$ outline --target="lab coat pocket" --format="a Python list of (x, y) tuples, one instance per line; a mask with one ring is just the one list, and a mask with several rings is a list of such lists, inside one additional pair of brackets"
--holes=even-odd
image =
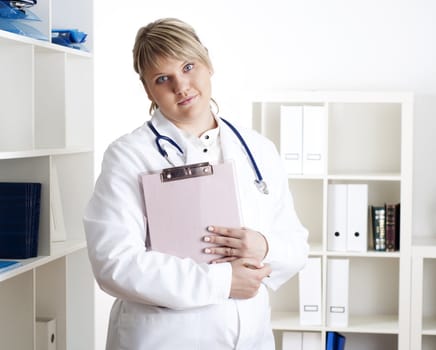
[(199, 329), (199, 318), (197, 312), (190, 310), (177, 311), (159, 307), (136, 304), (133, 308), (131, 304), (126, 306), (120, 316), (119, 329), (120, 349), (125, 350), (137, 350), (150, 349), (171, 350), (176, 349), (185, 350), (193, 350), (198, 349)]

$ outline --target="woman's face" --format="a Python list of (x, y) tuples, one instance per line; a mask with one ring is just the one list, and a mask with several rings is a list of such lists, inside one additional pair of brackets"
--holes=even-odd
[(148, 71), (143, 78), (144, 85), (149, 99), (157, 104), (162, 114), (179, 127), (184, 128), (184, 126), (195, 125), (195, 123), (203, 123), (211, 118), (210, 106), (211, 94), (211, 79), (212, 71), (204, 64), (198, 60), (185, 61), (169, 58), (160, 58), (158, 62), (157, 68)]

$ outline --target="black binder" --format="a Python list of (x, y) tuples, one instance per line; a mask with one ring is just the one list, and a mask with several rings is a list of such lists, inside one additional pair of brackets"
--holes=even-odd
[(41, 183), (0, 183), (0, 258), (11, 259), (22, 259), (37, 256), (40, 214), (41, 188)]

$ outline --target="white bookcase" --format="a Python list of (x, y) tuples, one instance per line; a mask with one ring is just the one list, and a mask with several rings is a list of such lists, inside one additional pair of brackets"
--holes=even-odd
[[(290, 91), (265, 94), (253, 102), (253, 127), (272, 140), (280, 151), (280, 106), (323, 106), (325, 113), (325, 168), (319, 175), (289, 175), (289, 185), (293, 194), (296, 210), (303, 223), (309, 230), (310, 256), (322, 258), (322, 303), (323, 323), (318, 326), (301, 326), (299, 314), (299, 283), (297, 277), (292, 279), (278, 291), (271, 294), (273, 328), (277, 337), (278, 350), (281, 348), (281, 335), (283, 331), (314, 332), (319, 333), (323, 344), (320, 349), (325, 349), (326, 331), (336, 331), (346, 336), (346, 348), (355, 350), (366, 349), (396, 349), (409, 350), (410, 336), (411, 279), (412, 195), (413, 95), (408, 93), (315, 91), (307, 92)], [(400, 251), (392, 252), (376, 252), (371, 247), (365, 252), (337, 252), (327, 250), (327, 200), (329, 184), (368, 184), (368, 205), (382, 205), (387, 202), (401, 202)], [(328, 327), (326, 320), (326, 295), (327, 261), (336, 258), (349, 259), (349, 321), (346, 327)], [(368, 216), (368, 233), (371, 233), (371, 224)]]
[(65, 28), (78, 29), (88, 34), (86, 45), (88, 51), (73, 49), (0, 30), (0, 65), (1, 69), (0, 90), (0, 182), (42, 182), (41, 212), (39, 233), (38, 256), (22, 260), (22, 266), (0, 274), (0, 330), (1, 348), (12, 350), (36, 349), (36, 318), (56, 318), (56, 346), (57, 350), (78, 349), (94, 349), (94, 282), (86, 251), (86, 244), (82, 221), (83, 211), (93, 189), (93, 136), (94, 132), (93, 99), (93, 2), (86, 0), (73, 1), (63, 0), (40, 0), (31, 9), (42, 21), (29, 23), (50, 39), (51, 28)]

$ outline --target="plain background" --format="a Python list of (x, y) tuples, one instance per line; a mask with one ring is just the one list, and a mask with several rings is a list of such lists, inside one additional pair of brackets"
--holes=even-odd
[[(213, 96), (220, 106), (221, 115), (245, 126), (251, 126), (251, 100), (265, 90), (349, 90), (410, 91), (416, 94), (416, 108), (414, 128), (414, 172), (413, 225), (416, 235), (436, 237), (436, 139), (433, 133), (436, 128), (436, 0), (267, 0), (222, 0), (218, 1), (192, 0), (179, 1), (171, 0), (149, 1), (133, 0), (116, 2), (95, 0), (95, 23), (94, 36), (95, 60), (96, 176), (100, 170), (100, 163), (104, 151), (110, 142), (144, 123), (148, 118), (149, 102), (133, 68), (132, 49), (137, 30), (155, 19), (163, 17), (177, 17), (193, 25), (209, 52), (216, 72), (213, 77)], [(108, 315), (112, 299), (97, 290), (96, 339), (95, 350), (104, 350)]]

